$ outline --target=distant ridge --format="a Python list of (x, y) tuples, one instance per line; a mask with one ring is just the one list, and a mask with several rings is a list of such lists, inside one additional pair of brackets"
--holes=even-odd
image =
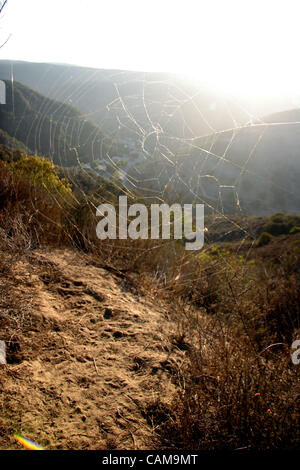
[(16, 139), (32, 152), (51, 158), (54, 162), (63, 166), (73, 166), (78, 164), (78, 160), (82, 162), (90, 162), (94, 159), (100, 158), (107, 151), (120, 151), (121, 147), (115, 144), (113, 140), (104, 133), (95, 123), (88, 119), (72, 106), (46, 97), (39, 93), (17, 82), (12, 85), (11, 81), (6, 81), (7, 104), (0, 107), (0, 128), (10, 136), (10, 144), (12, 139)]

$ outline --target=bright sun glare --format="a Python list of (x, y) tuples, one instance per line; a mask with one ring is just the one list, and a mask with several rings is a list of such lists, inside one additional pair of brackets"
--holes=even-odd
[(207, 85), (226, 92), (256, 97), (284, 93), (300, 94), (299, 31), (299, 20), (300, 6), (298, 0), (131, 0), (111, 0), (107, 3), (96, 0), (54, 0), (47, 2), (36, 0), (9, 0), (6, 10), (3, 14), (1, 37), (11, 32), (11, 38), (1, 51), (1, 58), (49, 62), (61, 62), (103, 68), (174, 72), (192, 76)]

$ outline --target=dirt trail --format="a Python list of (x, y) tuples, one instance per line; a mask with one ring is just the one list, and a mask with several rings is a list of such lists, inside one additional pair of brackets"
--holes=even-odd
[[(147, 405), (158, 397), (164, 401), (170, 401), (175, 391), (174, 376), (184, 358), (184, 353), (172, 345), (172, 336), (177, 328), (169, 319), (168, 307), (151, 296), (138, 294), (130, 281), (89, 263), (85, 257), (71, 251), (55, 250), (51, 252), (41, 251), (33, 252), (27, 261), (19, 262), (18, 275), (22, 281), (18, 289), (32, 299), (27, 302), (30, 318), (18, 339), (21, 350), (20, 360), (0, 368), (0, 403), (2, 410), (0, 421), (1, 448), (19, 448), (12, 436), (13, 432), (19, 432), (51, 449), (150, 449), (156, 446), (155, 438), (151, 423), (145, 412)], [(7, 429), (12, 433), (8, 436)]]

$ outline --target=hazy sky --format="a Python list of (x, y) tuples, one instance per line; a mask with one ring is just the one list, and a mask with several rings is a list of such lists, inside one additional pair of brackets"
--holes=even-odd
[(0, 37), (2, 41), (11, 32), (10, 40), (0, 51), (0, 58), (50, 62), (60, 62), (104, 68), (132, 69), (150, 71), (171, 71), (194, 75), (203, 82), (223, 90), (251, 95), (290, 92), (300, 97), (300, 61), (299, 57), (300, 35), (300, 0), (102, 0), (9, 0), (0, 20)]

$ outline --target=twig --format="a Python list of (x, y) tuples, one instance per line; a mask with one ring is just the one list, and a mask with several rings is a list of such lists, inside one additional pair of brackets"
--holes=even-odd
[(93, 361), (97, 375), (99, 375), (98, 369), (94, 358), (93, 357)]
[(134, 450), (138, 449), (137, 448), (137, 446), (134, 434), (129, 430), (128, 429), (130, 436), (131, 434), (132, 442), (133, 440)]
[(0, 15), (2, 11), (6, 4), (8, 0), (4, 0), (4, 1), (0, 7)]
[(279, 345), (283, 345), (285, 343), (279, 342), (277, 343), (275, 343), (268, 346), (261, 351), (258, 355), (261, 355), (262, 354), (267, 350), (272, 347)]

